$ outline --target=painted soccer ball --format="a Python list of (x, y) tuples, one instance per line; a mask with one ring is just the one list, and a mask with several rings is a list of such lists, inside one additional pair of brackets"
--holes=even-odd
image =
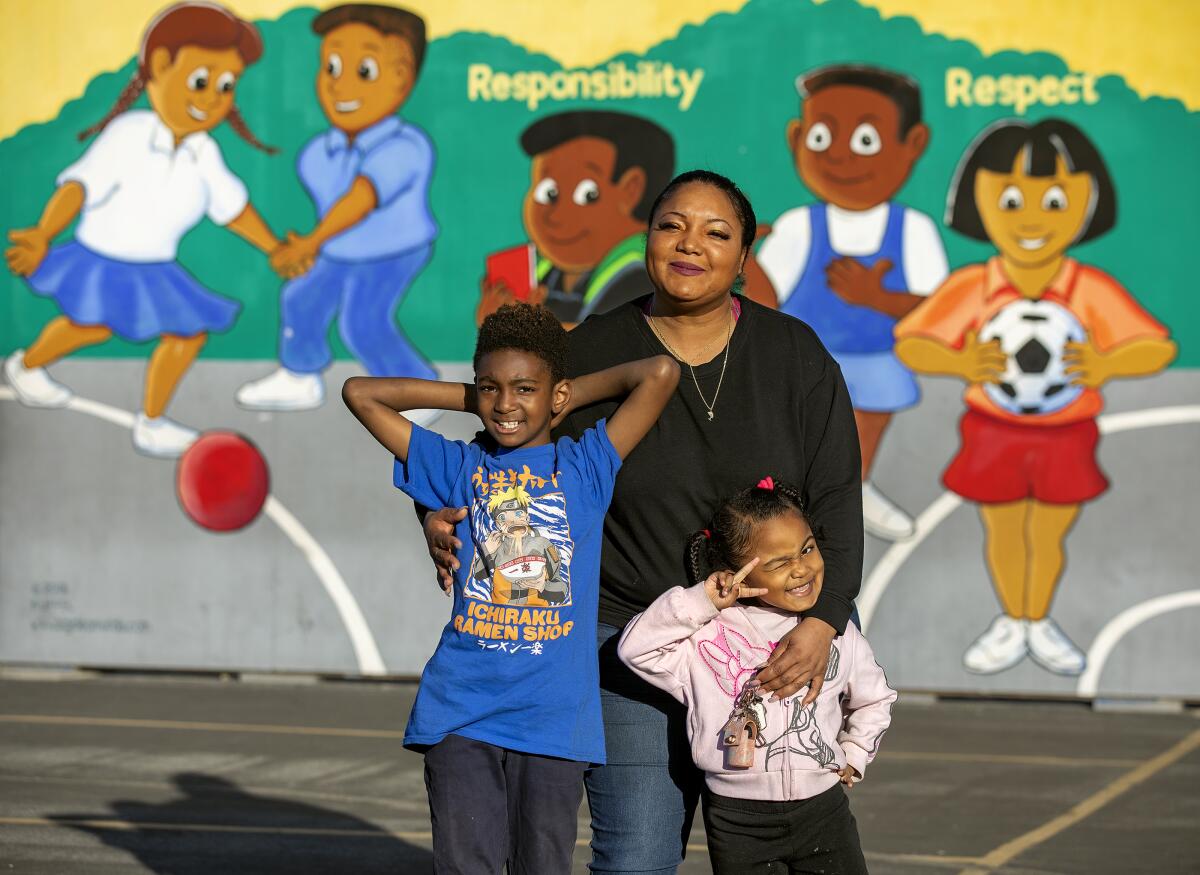
[(980, 342), (998, 340), (1008, 360), (998, 383), (984, 383), (984, 392), (1001, 408), (1014, 414), (1034, 416), (1052, 413), (1065, 407), (1081, 395), (1082, 387), (1071, 382), (1071, 376), (1064, 372), (1063, 353), (1068, 342), (1084, 341), (1086, 334), (1078, 319), (1063, 306), (1050, 301), (1022, 299), (1005, 306), (985, 324), (979, 335)]

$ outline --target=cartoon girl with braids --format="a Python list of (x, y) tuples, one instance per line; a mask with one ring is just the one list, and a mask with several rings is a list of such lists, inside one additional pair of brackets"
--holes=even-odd
[[(165, 459), (181, 455), (198, 434), (163, 415), (178, 383), (200, 351), (210, 332), (227, 330), (235, 321), (241, 304), (209, 291), (176, 262), (179, 241), (207, 215), (268, 254), (280, 243), (250, 203), (246, 187), (227, 167), (210, 132), (226, 119), (238, 134), (256, 148), (275, 153), (252, 136), (234, 104), (235, 87), (244, 70), (259, 59), (264, 48), (257, 28), (217, 5), (187, 1), (167, 8), (152, 21), (143, 37), (135, 73), (106, 117), (80, 135), (80, 139), (99, 134), (80, 159), (59, 174), (56, 188), (35, 227), (10, 231), (6, 258), (11, 271), (26, 278), (35, 293), (55, 299), (63, 314), (49, 322), (28, 350), (16, 350), (3, 365), (7, 380), (23, 403), (37, 407), (64, 407), (73, 393), (48, 375), (46, 366), (79, 349), (101, 343), (116, 335), (136, 343), (159, 338), (146, 370), (143, 406), (132, 433), (136, 450)], [(50, 248), (50, 242), (78, 216), (74, 239)], [(143, 91), (149, 96), (150, 110), (129, 110)]]

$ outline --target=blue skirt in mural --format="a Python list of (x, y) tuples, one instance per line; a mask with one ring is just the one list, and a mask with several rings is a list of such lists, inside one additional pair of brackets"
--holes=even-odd
[(79, 325), (103, 325), (124, 339), (139, 342), (169, 334), (187, 337), (203, 332), (221, 332), (233, 326), (242, 304), (209, 291), (176, 262), (134, 263), (107, 258), (72, 240), (50, 250), (41, 265), (27, 280), (38, 295), (54, 299), (64, 314)]

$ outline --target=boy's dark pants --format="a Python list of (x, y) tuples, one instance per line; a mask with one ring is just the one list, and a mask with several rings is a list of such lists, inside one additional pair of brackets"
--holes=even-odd
[(815, 797), (789, 802), (734, 799), (706, 792), (703, 805), (705, 826), (714, 873), (724, 875), (782, 875), (801, 873), (836, 873), (840, 875), (868, 875), (855, 822), (841, 783)]
[(490, 875), (503, 872), (506, 862), (508, 875), (553, 875), (570, 872), (577, 832), (577, 816), (582, 797), (585, 763), (517, 752), (457, 735), (449, 735), (425, 752), (425, 775), (432, 820), (434, 862), (436, 875)]

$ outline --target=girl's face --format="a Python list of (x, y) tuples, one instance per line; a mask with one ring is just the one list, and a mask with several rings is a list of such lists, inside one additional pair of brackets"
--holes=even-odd
[(729, 292), (742, 268), (745, 255), (741, 242), (742, 226), (726, 194), (711, 185), (698, 182), (681, 186), (660, 204), (648, 235), (646, 261), (650, 278), (655, 287), (677, 304), (701, 305), (718, 300)]
[(751, 541), (748, 559), (756, 556), (761, 560), (748, 576), (746, 582), (749, 586), (767, 588), (767, 593), (759, 597), (760, 601), (785, 611), (798, 613), (810, 609), (816, 602), (823, 584), (824, 563), (809, 525), (801, 515), (793, 511), (757, 524)]
[(166, 48), (157, 48), (149, 60), (150, 77), (146, 88), (151, 105), (162, 121), (178, 139), (195, 132), (212, 130), (225, 119), (233, 105), (235, 86), (244, 69), (241, 57), (235, 48), (213, 49), (185, 45), (177, 51), (173, 60)]
[(1023, 267), (1037, 267), (1059, 258), (1080, 235), (1092, 212), (1096, 189), (1089, 174), (1069, 172), (1061, 156), (1057, 159), (1055, 175), (1048, 177), (1029, 176), (1026, 171), (1027, 149), (1019, 152), (1009, 173), (979, 169), (974, 186), (975, 201), (987, 234), (1005, 259)]

